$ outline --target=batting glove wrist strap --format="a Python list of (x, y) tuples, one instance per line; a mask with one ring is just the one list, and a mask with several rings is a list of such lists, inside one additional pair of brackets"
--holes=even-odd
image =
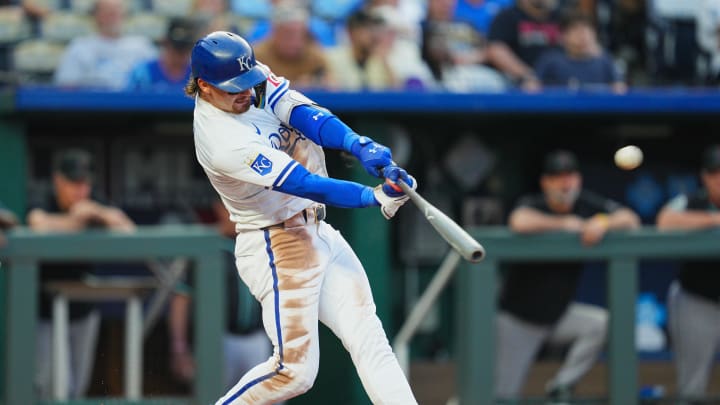
[[(380, 205), (381, 211), (384, 217), (389, 220), (395, 215), (398, 209), (408, 201), (409, 197), (405, 194), (400, 194), (387, 184), (380, 184), (374, 188), (373, 194), (379, 205)], [(412, 183), (411, 189), (415, 189), (417, 182), (410, 176)]]

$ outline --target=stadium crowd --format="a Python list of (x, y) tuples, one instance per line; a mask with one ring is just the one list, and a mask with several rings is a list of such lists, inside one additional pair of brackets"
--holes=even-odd
[[(625, 86), (713, 85), (720, 70), (720, 50), (717, 33), (719, 1), (624, 0), (194, 0), (165, 1), (161, 0), (4, 0), (0, 6), (0, 84), (55, 84), (65, 87), (92, 87), (118, 90), (144, 88), (137, 80), (159, 82), (159, 87), (179, 82), (184, 71), (178, 63), (188, 59), (187, 45), (211, 30), (226, 30), (240, 34), (257, 47), (258, 59), (268, 64), (299, 87), (332, 90), (434, 90), (458, 92), (494, 92), (517, 88), (535, 92), (544, 87), (567, 87), (574, 89), (625, 91)], [(154, 75), (134, 68), (157, 57)]]

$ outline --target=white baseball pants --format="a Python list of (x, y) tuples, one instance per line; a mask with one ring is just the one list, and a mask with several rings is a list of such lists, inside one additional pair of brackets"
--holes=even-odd
[(273, 356), (249, 371), (215, 405), (258, 404), (273, 404), (299, 395), (310, 389), (317, 375), (319, 363), (318, 320), (328, 326), (341, 341), (350, 354), (365, 389), (374, 404), (417, 404), (409, 385), (391, 349), (380, 321), (375, 312), (375, 306), (367, 277), (361, 264), (355, 254), (339, 232), (326, 223), (307, 224), (301, 219), (294, 224), (286, 221), (284, 227), (273, 227), (263, 230), (241, 232), (236, 239), (236, 251), (237, 265), (240, 276), (262, 305), (264, 328), (274, 347)]

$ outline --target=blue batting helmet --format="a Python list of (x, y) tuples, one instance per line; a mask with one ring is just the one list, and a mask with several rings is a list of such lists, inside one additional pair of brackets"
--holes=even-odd
[(200, 78), (218, 88), (227, 92), (235, 93), (245, 91), (267, 79), (267, 74), (256, 62), (253, 49), (243, 38), (230, 32), (216, 31), (197, 41), (192, 51), (191, 60), (191, 65), (193, 77)]

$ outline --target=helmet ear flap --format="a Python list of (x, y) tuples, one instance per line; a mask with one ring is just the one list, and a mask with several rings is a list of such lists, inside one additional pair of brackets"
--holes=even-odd
[(267, 80), (263, 80), (263, 81), (254, 86), (253, 85), (254, 92), (254, 96), (253, 103), (256, 108), (264, 108), (266, 101), (266, 84)]

